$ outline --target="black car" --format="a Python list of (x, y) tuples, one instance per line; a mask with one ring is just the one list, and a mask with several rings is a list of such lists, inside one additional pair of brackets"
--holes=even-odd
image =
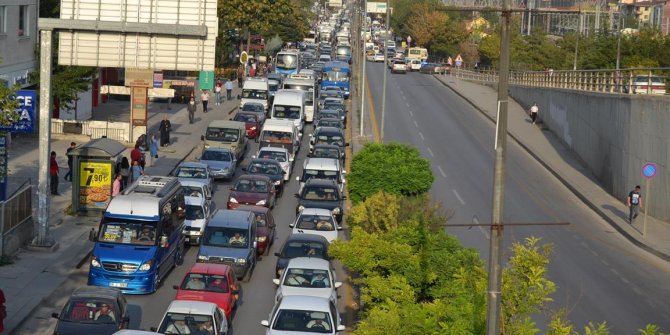
[(321, 208), (331, 210), (338, 222), (342, 222), (344, 209), (343, 205), (346, 198), (340, 191), (340, 187), (335, 180), (325, 179), (309, 178), (305, 183), (300, 192), (295, 194), (296, 198), (298, 198), (298, 203), (296, 209), (297, 214), (305, 208)]
[(278, 279), (287, 265), (290, 259), (301, 257), (311, 257), (329, 260), (328, 251), (329, 243), (326, 238), (320, 235), (310, 234), (291, 234), (287, 239), (281, 248), (280, 252), (274, 254), (278, 257), (276, 265), (275, 275)]
[(344, 147), (349, 145), (345, 141), (345, 137), (343, 129), (332, 127), (317, 127), (314, 131), (310, 136), (310, 153), (313, 147), (318, 144), (328, 144), (335, 145), (339, 147), (344, 151)]
[(274, 159), (256, 158), (249, 162), (246, 168), (243, 168), (243, 171), (245, 171), (249, 174), (256, 175), (265, 175), (269, 177), (272, 181), (275, 186), (277, 193), (278, 198), (283, 194), (284, 178), (285, 171), (282, 168), (280, 163)]
[(427, 64), (422, 64), (419, 71), (421, 72), (419, 73), (430, 74), (434, 74), (439, 72), (439, 64), (433, 63), (425, 63)]
[(129, 324), (129, 317), (126, 300), (120, 289), (101, 287), (84, 286), (76, 289), (72, 294), (60, 314), (53, 312), (52, 317), (58, 319), (56, 327), (55, 334), (63, 335), (70, 334), (76, 335), (81, 334), (113, 334), (119, 330), (128, 328)]
[(342, 127), (336, 126), (334, 126), (340, 128), (344, 129), (346, 126), (346, 113), (341, 109), (321, 109), (318, 114), (317, 119), (328, 118), (333, 118), (338, 120), (342, 123)]
[(314, 146), (311, 153), (307, 156), (317, 158), (330, 158), (339, 159), (342, 164), (344, 159), (345, 155), (344, 151), (338, 146), (330, 144), (321, 143)]
[(328, 117), (331, 116), (337, 116), (338, 114), (334, 110), (331, 115), (330, 113), (323, 114), (319, 113), (319, 116), (314, 126), (314, 128), (323, 127), (333, 127), (337, 128), (344, 129), (344, 124), (339, 118), (335, 117)]

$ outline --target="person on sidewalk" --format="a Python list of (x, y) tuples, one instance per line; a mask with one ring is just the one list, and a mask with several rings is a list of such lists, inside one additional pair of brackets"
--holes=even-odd
[(132, 183), (140, 179), (141, 175), (145, 174), (144, 173), (142, 167), (140, 166), (138, 161), (132, 161), (132, 166), (130, 170), (131, 179), (131, 183)]
[(136, 162), (134, 161), (140, 162), (141, 160), (142, 152), (140, 151), (140, 147), (137, 143), (132, 151), (131, 149), (130, 158), (131, 158), (131, 162)]
[(51, 179), (50, 188), (52, 196), (53, 195), (60, 195), (58, 192), (58, 183), (59, 167), (56, 158), (56, 152), (52, 151), (50, 155), (50, 166), (49, 171)]
[(532, 106), (530, 108), (530, 110), (529, 110), (532, 123), (533, 125), (534, 123), (535, 125), (539, 109), (536, 102), (534, 102)]
[(203, 107), (203, 112), (207, 114), (208, 108), (209, 94), (208, 90), (202, 90), (201, 97), (201, 99)]
[(641, 195), (640, 192), (641, 188), (638, 184), (629, 194), (627, 200), (627, 204), (629, 208), (629, 222), (632, 226), (634, 220), (639, 214), (639, 209), (642, 205)]
[(226, 82), (225, 84), (226, 92), (226, 98), (229, 102), (232, 98), (233, 82), (231, 78), (229, 78)]
[(122, 178), (120, 174), (116, 174), (114, 179), (112, 193), (112, 197), (114, 197), (118, 195), (121, 191)]
[(169, 120), (168, 119), (167, 115), (164, 115), (164, 117), (160, 124), (159, 129), (161, 136), (160, 143), (162, 147), (168, 146), (170, 142), (170, 138), (171, 124)]
[(64, 177), (65, 180), (71, 182), (72, 180), (73, 160), (73, 156), (68, 155), (70, 152), (76, 148), (76, 143), (71, 141), (70, 146), (66, 151), (66, 156), (68, 160), (67, 164), (69, 169), (67, 173)]
[(121, 176), (122, 180), (121, 190), (125, 189), (129, 185), (130, 181), (130, 165), (127, 157), (123, 157), (119, 165), (119, 173), (117, 173)]
[(152, 132), (150, 135), (150, 153), (152, 160), (151, 164), (153, 167), (154, 160), (158, 158), (158, 141), (155, 135), (156, 134)]
[[(197, 108), (194, 97), (190, 98), (189, 104), (187, 106), (188, 115), (190, 124), (193, 124), (194, 120), (194, 115), (196, 111)], [(205, 105), (204, 101), (203, 104), (204, 105)]]
[(221, 103), (221, 97), (223, 82), (222, 84), (221, 80), (217, 80), (214, 90), (215, 96), (215, 103), (216, 105), (220, 105)]
[(236, 75), (237, 73), (238, 88), (242, 88), (243, 86), (244, 68), (245, 67), (241, 64), (240, 64), (237, 69)]

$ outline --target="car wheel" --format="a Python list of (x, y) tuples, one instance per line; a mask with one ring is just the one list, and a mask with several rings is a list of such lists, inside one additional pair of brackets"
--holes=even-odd
[(178, 249), (175, 256), (175, 267), (183, 264), (184, 262), (184, 248), (182, 247), (180, 248), (178, 248)]

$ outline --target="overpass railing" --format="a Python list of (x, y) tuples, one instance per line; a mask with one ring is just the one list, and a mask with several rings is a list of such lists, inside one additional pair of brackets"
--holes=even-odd
[[(670, 80), (670, 68), (637, 68), (633, 69), (607, 70), (563, 70), (555, 71), (551, 70), (545, 71), (510, 71), (510, 84), (537, 87), (555, 88), (603, 93), (620, 94), (648, 94), (669, 96), (668, 91), (668, 84)], [(449, 75), (459, 78), (485, 82), (498, 83), (498, 73), (494, 70), (477, 70), (452, 68)]]

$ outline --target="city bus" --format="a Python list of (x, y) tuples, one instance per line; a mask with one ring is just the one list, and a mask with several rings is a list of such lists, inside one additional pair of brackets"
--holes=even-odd
[(412, 47), (407, 49), (406, 59), (419, 59), (423, 62), (427, 61), (428, 57), (428, 52), (426, 48), (416, 47)]
[(350, 69), (349, 65), (345, 62), (339, 61), (332, 61), (324, 64), (322, 71), (322, 80), (320, 85), (320, 89), (329, 86), (334, 86), (339, 87), (343, 91), (345, 98), (348, 98), (350, 93)]
[(300, 52), (297, 50), (284, 50), (277, 53), (275, 64), (275, 69), (276, 73), (280, 74), (285, 77), (291, 74), (297, 74), (300, 69)]

